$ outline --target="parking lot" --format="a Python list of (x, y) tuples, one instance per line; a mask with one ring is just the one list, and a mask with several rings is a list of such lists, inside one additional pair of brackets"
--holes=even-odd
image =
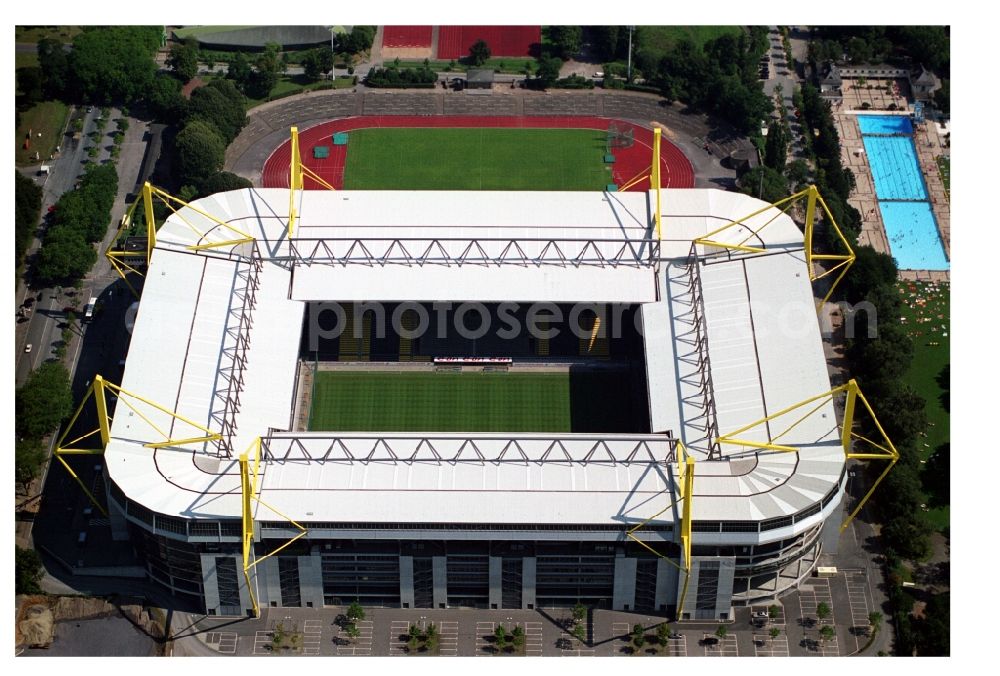
[[(406, 655), (406, 635), (412, 622), (423, 629), (432, 621), (439, 630), (438, 656), (494, 656), (494, 632), (501, 624), (509, 633), (519, 624), (525, 631), (524, 648), (502, 656), (625, 656), (635, 654), (630, 638), (635, 623), (644, 626), (646, 643), (638, 655), (647, 656), (766, 657), (847, 655), (855, 652), (867, 642), (868, 615), (872, 608), (871, 587), (863, 569), (848, 569), (826, 578), (813, 577), (777, 602), (765, 602), (735, 609), (735, 619), (726, 624), (726, 635), (720, 638), (716, 633), (720, 624), (707, 622), (672, 623), (667, 646), (660, 646), (655, 635), (662, 617), (594, 609), (587, 618), (587, 642), (582, 643), (570, 634), (569, 609), (549, 609), (540, 611), (444, 610), (366, 609), (366, 619), (358, 622), (359, 636), (352, 639), (336, 621), (337, 610), (275, 609), (261, 620), (203, 619), (198, 639), (208, 650), (221, 655), (272, 655), (273, 630), (280, 621), (285, 632), (298, 634), (293, 648), (282, 650), (282, 654), (335, 656)], [(817, 611), (821, 602), (830, 607), (830, 615), (820, 620)], [(825, 639), (820, 632), (826, 625), (834, 628), (835, 634)]]

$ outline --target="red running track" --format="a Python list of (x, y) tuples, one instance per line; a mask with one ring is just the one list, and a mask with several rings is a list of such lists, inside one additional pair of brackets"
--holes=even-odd
[(384, 26), (383, 31), (383, 40), (382, 47), (387, 48), (429, 48), (432, 43), (432, 26)]
[[(622, 185), (649, 168), (653, 137), (653, 130), (618, 120), (585, 116), (510, 117), (454, 116), (361, 116), (334, 120), (317, 125), (299, 132), (300, 153), (304, 165), (337, 189), (342, 189), (348, 146), (334, 146), (331, 138), (334, 133), (368, 128), (391, 127), (414, 128), (480, 128), (484, 127), (525, 128), (576, 128), (606, 131), (611, 122), (633, 128), (634, 142), (632, 148), (614, 150), (616, 160), (611, 170), (615, 184)], [(681, 150), (666, 139), (661, 140), (661, 188), (694, 188), (694, 175), (692, 166)], [(289, 169), (291, 153), (289, 139), (276, 149), (266, 161), (262, 174), (262, 187), (288, 188), (289, 184)], [(312, 148), (318, 145), (330, 147), (329, 158), (313, 159)], [(306, 189), (319, 189), (323, 186), (307, 176), (304, 184)], [(632, 187), (630, 191), (644, 191), (649, 189), (648, 179)]]
[(471, 47), (476, 41), (482, 39), (487, 43), (492, 57), (525, 57), (532, 56), (532, 45), (541, 45), (541, 26), (440, 26), (439, 31), (437, 59), (457, 59), (468, 55)]

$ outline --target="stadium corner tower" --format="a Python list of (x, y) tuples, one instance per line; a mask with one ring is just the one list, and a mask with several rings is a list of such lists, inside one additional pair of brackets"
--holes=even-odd
[[(473, 607), (530, 609), (576, 604), (697, 619), (731, 619), (734, 607), (779, 596), (802, 580), (835, 541), (845, 483), (845, 455), (832, 401), (821, 402), (809, 416), (751, 424), (831, 389), (801, 231), (787, 214), (748, 196), (711, 189), (679, 189), (657, 192), (450, 192), (245, 189), (212, 195), (175, 211), (158, 231), (120, 387), (157, 406), (129, 405), (120, 395), (105, 449), (109, 508), (115, 539), (132, 539), (151, 579), (216, 615), (244, 615), (265, 607), (315, 607), (351, 603), (409, 608)], [(464, 430), (458, 413), (445, 430), (415, 423), (371, 429), (339, 428), (336, 404), (321, 426), (313, 412), (329, 374), (353, 374), (339, 401), (358, 407), (350, 386), (387, 373), (501, 380), (535, 372), (623, 374), (628, 391), (573, 381), (566, 430), (505, 429), (502, 415), (491, 429)], [(562, 337), (413, 335), (420, 324), (450, 323), (463, 303), (485, 308), (476, 321), (497, 317), (504, 303), (522, 320), (543, 303), (542, 328), (563, 328)], [(426, 410), (441, 425), (456, 401), (425, 404), (420, 386), (402, 391), (403, 410)], [(593, 314), (576, 313), (584, 336), (567, 338), (571, 315), (581, 303)], [(383, 390), (360, 407), (371, 412), (391, 404)], [(342, 337), (328, 337), (324, 311), (346, 328)], [(737, 431), (746, 442), (728, 444), (719, 434)], [(290, 198), (298, 216), (291, 234), (288, 227)], [(375, 304), (386, 308), (382, 332)], [(612, 336), (616, 314), (625, 328)], [(695, 242), (709, 234), (719, 246)], [(795, 453), (767, 447), (777, 441)]]

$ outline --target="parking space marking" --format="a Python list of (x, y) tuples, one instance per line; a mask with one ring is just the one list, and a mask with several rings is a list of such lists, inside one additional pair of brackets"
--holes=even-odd
[(337, 655), (341, 655), (358, 656), (371, 654), (373, 630), (373, 625), (372, 621), (366, 620), (356, 622), (359, 632), (359, 636), (355, 639), (351, 639), (346, 632), (343, 627), (338, 627)]
[(406, 645), (407, 642), (405, 638), (409, 629), (410, 623), (406, 621), (392, 621), (389, 631), (389, 654), (390, 656), (407, 654)]
[(703, 645), (705, 656), (722, 657), (739, 657), (737, 639), (735, 635), (729, 634), (723, 638), (717, 643), (713, 645)]
[[(767, 605), (760, 605), (752, 606), (751, 609), (752, 613), (762, 612), (764, 613), (768, 613), (768, 626), (772, 626), (785, 627), (785, 612), (782, 604), (777, 602), (773, 602)], [(780, 610), (776, 618), (770, 618), (769, 609), (772, 605), (778, 606)]]
[(302, 655), (319, 655), (322, 637), (322, 621), (317, 619), (310, 619), (303, 622), (303, 640)]
[(787, 636), (781, 635), (772, 639), (769, 635), (753, 635), (753, 641), (755, 649), (755, 655), (759, 657), (789, 657), (789, 649)]
[(616, 646), (614, 650), (614, 656), (620, 656), (630, 654), (624, 650), (631, 645), (631, 626), (625, 622), (612, 622), (612, 635), (616, 641)]
[(840, 656), (838, 639), (835, 635), (830, 641), (820, 641), (820, 649), (819, 654), (822, 656)]
[(688, 657), (687, 642), (687, 635), (683, 635), (679, 638), (668, 639), (668, 645), (669, 653), (671, 656)]
[(542, 626), (542, 622), (524, 622), (525, 638), (525, 655), (530, 656), (540, 656), (542, 653), (542, 645), (543, 639)]
[(226, 654), (235, 654), (237, 645), (238, 635), (236, 632), (216, 632), (219, 634), (218, 647), (217, 649), (219, 653)]
[(272, 638), (272, 632), (268, 631), (256, 631), (255, 634), (253, 655), (270, 655), (271, 651), (270, 647)]
[(438, 623), (440, 633), (439, 654), (443, 656), (457, 656), (458, 648), (458, 621), (443, 621)]
[(477, 621), (476, 626), (476, 644), (475, 652), (476, 656), (485, 656), (492, 655), (492, 644), (487, 637), (492, 637), (496, 629), (496, 622), (488, 621)]

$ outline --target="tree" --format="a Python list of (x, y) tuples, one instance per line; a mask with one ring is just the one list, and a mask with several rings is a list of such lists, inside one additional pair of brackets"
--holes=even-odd
[(414, 624), (409, 624), (408, 637), (407, 645), (410, 651), (414, 651), (417, 649), (421, 633), (419, 627)]
[(829, 617), (831, 613), (831, 609), (829, 605), (825, 602), (820, 602), (817, 606), (816, 610), (816, 614), (819, 620), (823, 620)]
[(768, 607), (768, 616), (770, 620), (775, 620), (781, 613), (781, 607), (776, 604), (774, 604)]
[(73, 399), (69, 381), (69, 375), (65, 367), (60, 362), (45, 362), (31, 374), (23, 386), (17, 389), (15, 396), (15, 422), (17, 436), (23, 438), (40, 438), (54, 431), (61, 421), (69, 415), (73, 406)]
[(495, 645), (495, 650), (499, 652), (503, 651), (507, 646), (507, 635), (505, 629), (501, 626), (498, 625), (494, 633)]
[(70, 76), (67, 82), (74, 94), (85, 100), (101, 103), (123, 102), (128, 103), (139, 100), (152, 83), (157, 67), (152, 57), (159, 44), (160, 29), (156, 27), (126, 26), (94, 28), (83, 32), (75, 37), (73, 49), (69, 56)]
[(222, 168), (224, 160), (225, 144), (214, 126), (200, 120), (195, 120), (186, 125), (176, 138), (175, 146), (180, 182), (201, 186), (204, 181)]
[(714, 634), (721, 640), (725, 639), (728, 633), (728, 628), (724, 625), (719, 625)]
[(243, 189), (252, 187), (252, 182), (245, 178), (229, 172), (223, 171), (212, 175), (206, 180), (202, 186), (200, 196), (204, 197), (215, 193)]
[(849, 273), (842, 281), (842, 287), (846, 300), (851, 303), (857, 303), (864, 299), (869, 290), (881, 286), (890, 286), (894, 284), (898, 276), (898, 269), (894, 259), (891, 255), (877, 251), (869, 246), (859, 246), (854, 248), (856, 258)]
[(941, 112), (946, 117), (950, 116), (950, 79), (942, 79), (940, 88), (934, 92), (933, 96), (934, 104)]
[(38, 553), (33, 549), (25, 549), (15, 546), (15, 594), (37, 594), (42, 592), (39, 584), (44, 574), (44, 569)]
[(549, 37), (553, 44), (557, 55), (564, 60), (569, 60), (580, 51), (582, 40), (582, 28), (579, 26), (548, 26)]
[(737, 185), (742, 193), (773, 203), (788, 196), (788, 186), (785, 177), (779, 172), (767, 166), (758, 166), (745, 172), (737, 181)]
[(657, 640), (661, 646), (667, 647), (671, 631), (669, 625), (665, 622), (659, 625), (657, 629)]
[(38, 42), (37, 49), (39, 66), (42, 72), (43, 80), (43, 91), (46, 97), (59, 99), (66, 97), (66, 88), (69, 71), (69, 62), (62, 43), (55, 39), (45, 38)]
[(779, 172), (784, 172), (786, 164), (788, 140), (785, 135), (785, 129), (782, 121), (775, 121), (769, 126), (765, 144), (765, 149), (763, 161), (765, 165)]
[(149, 105), (150, 110), (156, 119), (168, 124), (177, 123), (186, 113), (187, 101), (181, 94), (182, 87), (179, 80), (164, 73), (158, 73), (147, 90), (145, 98)]
[(352, 29), (351, 33), (340, 37), (339, 48), (340, 50), (353, 55), (369, 50), (372, 46), (377, 26), (361, 26), (355, 25)]
[(365, 612), (362, 606), (356, 601), (350, 604), (346, 612), (348, 619), (352, 622), (360, 621), (365, 619)]
[(192, 92), (187, 112), (187, 121), (200, 120), (213, 124), (227, 145), (233, 141), (246, 124), (245, 98), (232, 81), (226, 80), (214, 80), (206, 86), (197, 88)]
[(37, 229), (42, 199), (42, 190), (34, 181), (15, 170), (16, 179), (15, 186), (15, 252), (16, 266), (19, 267), (25, 253), (29, 247)]
[(16, 83), (17, 89), (21, 94), (23, 103), (26, 107), (30, 107), (43, 98), (43, 76), (41, 68), (37, 67), (22, 67), (16, 69)]
[(525, 642), (525, 634), (523, 629), (520, 625), (516, 625), (511, 634), (513, 647), (518, 650), (522, 648)]
[(39, 438), (32, 437), (28, 438), (15, 440), (15, 481), (26, 488), (32, 481), (40, 476), (46, 459), (46, 452)]
[(634, 624), (631, 634), (631, 640), (633, 644), (637, 649), (642, 648), (645, 642), (644, 629), (641, 624)]
[(950, 593), (933, 594), (925, 607), (923, 619), (917, 621), (916, 629), (917, 639), (917, 653), (922, 656), (950, 656)]
[(557, 57), (543, 57), (539, 58), (536, 70), (537, 74), (536, 80), (543, 89), (552, 85), (559, 77), (559, 73), (562, 66), (562, 61)]
[(174, 71), (182, 82), (188, 82), (198, 74), (199, 49), (197, 39), (190, 37), (180, 43), (172, 44), (165, 64)]
[(242, 52), (237, 52), (237, 54), (229, 61), (226, 78), (233, 81), (244, 94), (252, 76), (252, 69), (246, 55)]
[(831, 625), (825, 625), (820, 628), (819, 632), (820, 636), (823, 641), (829, 641), (836, 637), (836, 629)]
[(471, 47), (469, 57), (471, 65), (476, 66), (481, 66), (491, 57), (491, 51), (486, 42), (480, 39), (475, 42)]
[[(922, 559), (930, 553), (931, 547), (928, 536), (932, 530), (924, 517), (923, 513), (919, 511), (901, 512), (884, 526), (881, 533), (885, 544), (895, 550), (900, 556), (910, 559)], [(892, 473), (897, 473), (902, 468), (896, 467)]]
[(353, 639), (357, 639), (360, 635), (360, 631), (356, 624), (352, 622), (346, 627), (346, 632), (349, 638)]
[(587, 612), (587, 608), (583, 604), (578, 602), (579, 603), (575, 604), (572, 610), (572, 617), (575, 622), (581, 622), (585, 619)]
[(72, 285), (85, 276), (97, 259), (95, 250), (87, 241), (83, 233), (69, 227), (56, 225), (48, 230), (45, 240), (36, 257), (34, 265), (35, 280), (47, 286), (58, 285)]
[(317, 80), (323, 75), (330, 73), (333, 68), (334, 62), (334, 55), (329, 45), (308, 51), (302, 61), (305, 76), (312, 80)]
[(582, 643), (586, 643), (586, 636), (587, 634), (585, 625), (582, 623), (577, 623), (574, 627), (571, 633), (578, 640)]
[(779, 636), (781, 632), (778, 627), (771, 627), (769, 630), (769, 636), (772, 641)]
[(878, 611), (872, 611), (868, 616), (868, 621), (871, 628), (873, 632), (877, 632), (880, 630), (883, 619), (882, 613)]

